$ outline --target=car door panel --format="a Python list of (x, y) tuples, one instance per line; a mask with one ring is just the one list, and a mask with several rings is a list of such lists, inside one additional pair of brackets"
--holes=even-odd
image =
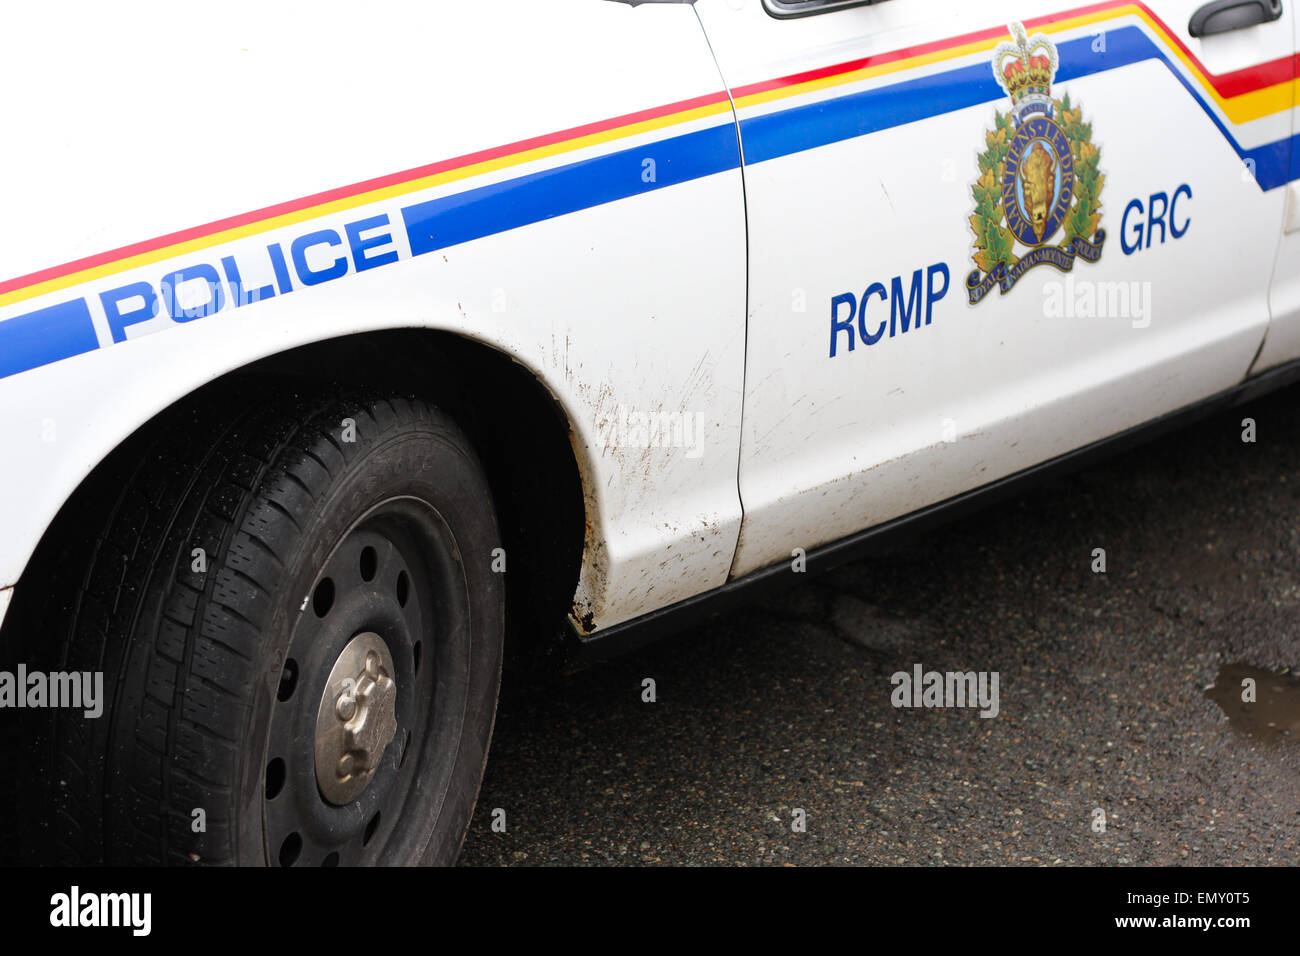
[[(1268, 78), (1273, 89), (1289, 87), (1291, 106), (1286, 115), (1290, 122), (1287, 156), (1289, 165), (1283, 190), (1285, 214), (1270, 294), (1270, 322), (1267, 337), (1251, 372), (1259, 373), (1300, 358), (1300, 181), (1300, 111), (1296, 105), (1300, 103), (1300, 52), (1282, 60), (1276, 60), (1268, 64), (1271, 74)], [(1300, 51), (1300, 17), (1295, 16), (1293, 5), (1287, 5), (1296, 51)]]
[[(1241, 381), (1258, 351), (1268, 322), (1267, 292), (1281, 221), (1289, 115), (1288, 92), (1253, 85), (1240, 71), (1291, 54), (1290, 20), (1194, 41), (1186, 32), (1195, 3), (1101, 4), (1073, 9), (1060, 2), (959, 3), (894, 0), (790, 20), (776, 19), (759, 4), (701, 0), (696, 5), (736, 105), (744, 155), (750, 261), (749, 314), (740, 485), (745, 514), (732, 577), (969, 490), (1183, 406)], [(1034, 42), (1051, 75), (1040, 106), (1065, 138), (1054, 151), (1042, 135), (997, 154), (991, 135), (1014, 140), (1013, 112), (1033, 106), (1030, 83), (1018, 107), (992, 68), (996, 49)], [(1013, 175), (1003, 234), (1013, 230), (1008, 208), (1038, 211), (1017, 224), (1029, 239), (1057, 223), (1042, 252), (1021, 243), (1003, 259), (978, 190), (985, 171), (998, 166), (984, 196), (1002, 202), (1007, 156), (1029, 161), (1039, 178)], [(1003, 64), (1034, 61), (1004, 52)]]

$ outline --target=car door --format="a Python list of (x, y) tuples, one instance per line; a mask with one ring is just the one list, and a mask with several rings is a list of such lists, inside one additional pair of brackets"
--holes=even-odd
[[(1260, 373), (1300, 359), (1300, 134), (1300, 111), (1293, 106), (1287, 113), (1290, 119), (1289, 166), (1283, 181), (1272, 184), (1284, 197), (1285, 212), (1281, 240), (1270, 293), (1270, 324), (1265, 342), (1251, 373)], [(1288, 91), (1291, 104), (1296, 104), (1300, 53), (1263, 64), (1269, 75), (1259, 82), (1268, 82), (1280, 100), (1286, 98), (1281, 91)], [(1300, 52), (1300, 20), (1291, 4), (1290, 18), (1296, 50)], [(1285, 130), (1273, 129), (1270, 134), (1275, 135)]]
[(1250, 69), (1293, 53), (1290, 15), (1214, 36), (1192, 37), (1189, 23), (1202, 4), (1188, 0), (1070, 5), (1062, 0), (882, 0), (869, 4), (820, 0), (698, 0), (696, 5), (736, 107), (744, 161), (750, 266), (744, 414), (739, 482), (745, 512), (733, 577), (972, 489), (1110, 435), (1239, 383), (1260, 347), (1268, 321), (1268, 286), (1281, 224), (1283, 191), (1269, 187), (1286, 172), (1290, 101)]

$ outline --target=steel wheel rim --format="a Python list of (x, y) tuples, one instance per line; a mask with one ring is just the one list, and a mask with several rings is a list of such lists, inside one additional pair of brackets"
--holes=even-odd
[[(414, 835), (398, 827), (403, 818), (425, 818), (436, 812), (437, 780), (429, 781), (431, 742), (457, 731), (456, 714), (464, 709), (454, 686), (440, 676), (454, 650), (445, 639), (457, 626), (457, 615), (467, 615), (468, 604), (454, 538), (436, 509), (420, 498), (394, 497), (371, 508), (344, 533), (322, 563), (293, 625), (272, 710), (263, 778), (263, 819), (267, 859), (278, 866), (374, 865), (408, 856)], [(391, 669), (384, 668), (394, 685), (393, 715), (396, 726), (363, 787), (338, 804), (321, 790), (317, 759), (318, 727), (328, 683), (346, 649), (365, 634), (383, 642)]]

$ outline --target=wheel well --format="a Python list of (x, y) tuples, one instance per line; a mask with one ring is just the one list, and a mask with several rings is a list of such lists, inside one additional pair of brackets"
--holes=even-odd
[(557, 654), (577, 581), (585, 533), (585, 510), (581, 478), (570, 439), (569, 423), (558, 403), (532, 372), (493, 348), (453, 334), (432, 330), (408, 329), (363, 333), (310, 344), (263, 359), (224, 375), (158, 413), (124, 441), (82, 481), (46, 531), (15, 590), (16, 600), (29, 577), (41, 574), (39, 556), (67, 549), (75, 532), (84, 540), (85, 528), (72, 529), (110, 487), (116, 462), (129, 455), (166, 419), (168, 411), (212, 389), (238, 387), (240, 379), (278, 377), (326, 387), (366, 386), (421, 396), (442, 408), (466, 431), (487, 471), (506, 549), (508, 647), (514, 660)]

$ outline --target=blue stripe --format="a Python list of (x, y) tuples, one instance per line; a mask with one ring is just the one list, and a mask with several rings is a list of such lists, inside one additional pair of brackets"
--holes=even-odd
[(99, 345), (86, 301), (82, 298), (21, 315), (0, 322), (0, 379), (9, 376), (97, 349)]
[[(728, 123), (408, 206), (401, 210), (412, 253), (418, 255), (740, 167), (735, 125)], [(747, 162), (755, 164), (1005, 98), (988, 64), (982, 63), (740, 120)], [(1246, 151), (1203, 97), (1200, 90), (1142, 29), (1131, 25), (1106, 32), (1106, 51), (1095, 52), (1091, 35), (1058, 44), (1060, 83), (1152, 59), (1163, 61), (1208, 116), (1241, 159), (1253, 163), (1256, 181), (1266, 191), (1300, 178), (1300, 134)], [(98, 341), (84, 298), (0, 321), (0, 379), (99, 348)]]
[[(988, 63), (983, 63), (740, 120), (747, 165), (765, 161), (1006, 98)], [(1252, 162), (1257, 183), (1266, 191), (1297, 178), (1296, 136), (1244, 150), (1198, 90), (1142, 29), (1132, 25), (1105, 32), (1106, 51), (1095, 52), (1091, 35), (1058, 44), (1057, 83), (1092, 75), (1151, 59), (1161, 60), (1203, 109), (1242, 160)]]
[(741, 120), (740, 125), (747, 166), (881, 131), (1005, 97), (987, 64), (981, 64), (847, 95)]
[(734, 124), (729, 123), (632, 148), (402, 208), (412, 254), (418, 255), (739, 167), (739, 151)]

